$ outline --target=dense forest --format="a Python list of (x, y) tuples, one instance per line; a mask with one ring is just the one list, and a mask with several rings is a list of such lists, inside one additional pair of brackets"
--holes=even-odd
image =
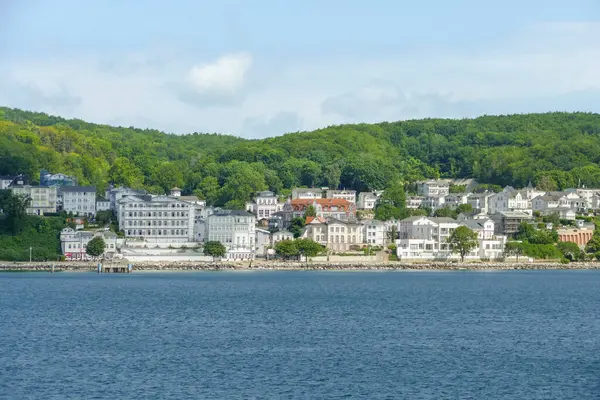
[(227, 135), (194, 133), (187, 135), (173, 135), (154, 130), (107, 126), (8, 108), (0, 108), (0, 175), (26, 173), (36, 183), (41, 168), (76, 176), (82, 185), (92, 184), (103, 190), (109, 182), (162, 193), (174, 186), (181, 186), (186, 194), (197, 194), (212, 204), (239, 207), (257, 191), (268, 189), (284, 194), (293, 186), (319, 186), (340, 187), (359, 190), (382, 189), (399, 180), (410, 182), (423, 178), (472, 177), (483, 183), (502, 185), (524, 186), (530, 181), (548, 191), (581, 185), (600, 187), (600, 115), (589, 113), (555, 113), (481, 117), (474, 119), (429, 119), (387, 123), (332, 126), (314, 131), (294, 133), (262, 140), (246, 140)]

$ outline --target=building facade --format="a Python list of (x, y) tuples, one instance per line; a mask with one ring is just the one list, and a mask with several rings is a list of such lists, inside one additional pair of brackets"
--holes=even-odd
[(358, 194), (357, 209), (362, 210), (373, 210), (375, 207), (379, 198), (383, 192), (381, 191), (374, 191), (370, 192), (361, 192)]
[(417, 182), (417, 194), (427, 197), (428, 196), (445, 196), (449, 194), (449, 182), (441, 180), (429, 180), (427, 181), (423, 181)]
[(315, 199), (319, 199), (323, 198), (323, 189), (319, 188), (295, 188), (292, 190), (291, 199), (293, 200), (302, 199), (300, 200)]
[(57, 213), (58, 196), (56, 187), (34, 186), (26, 185), (22, 186), (18, 185), (12, 185), (10, 189), (13, 195), (20, 195), (29, 197), (31, 200), (29, 206), (26, 210), (27, 213), (31, 215), (42, 215), (50, 213)]
[(315, 217), (309, 217), (306, 224), (301, 237), (310, 239), (324, 246), (329, 250), (334, 251), (340, 251), (357, 250), (363, 246), (363, 228), (355, 221), (344, 221), (333, 218)]
[(143, 196), (127, 196), (118, 201), (117, 212), (119, 223), (119, 229), (123, 231), (126, 237), (137, 238), (153, 243), (183, 243), (194, 242), (195, 214), (195, 207), (191, 204), (169, 196), (141, 195)]
[(342, 199), (347, 201), (351, 203), (356, 203), (356, 191), (354, 190), (338, 190), (328, 189), (326, 192), (326, 198), (331, 199)]
[(77, 179), (74, 177), (66, 175), (61, 173), (53, 174), (46, 170), (40, 170), (40, 185), (43, 186), (77, 186)]
[(206, 217), (206, 241), (217, 241), (223, 244), (227, 251), (226, 259), (233, 260), (253, 259), (255, 255), (256, 237), (256, 217), (252, 214), (246, 211), (234, 210), (222, 210)]
[(92, 258), (87, 253), (86, 246), (91, 239), (98, 236), (103, 238), (105, 242), (105, 250), (103, 258), (110, 259), (117, 253), (121, 243), (113, 232), (105, 231), (97, 232), (79, 231), (69, 228), (65, 228), (60, 232), (61, 249), (63, 254), (67, 260), (88, 260)]
[(302, 217), (309, 207), (313, 206), (316, 212), (316, 216), (327, 218), (335, 218), (341, 220), (350, 220), (356, 218), (356, 205), (345, 200), (341, 199), (299, 199), (289, 201), (284, 204), (283, 209), (279, 214), (283, 217), (284, 226), (287, 226), (292, 219), (298, 217)]
[(62, 204), (62, 210), (68, 213), (79, 216), (93, 216), (96, 212), (96, 187), (92, 186), (62, 186), (59, 190), (59, 200)]
[(282, 211), (284, 203), (280, 203), (278, 198), (273, 192), (269, 191), (258, 192), (254, 201), (246, 204), (246, 210), (252, 213), (256, 216), (258, 220), (271, 218), (275, 213)]

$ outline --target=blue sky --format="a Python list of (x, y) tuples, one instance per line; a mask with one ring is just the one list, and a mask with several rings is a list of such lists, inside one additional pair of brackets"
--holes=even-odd
[(342, 0), (289, 2), (270, 0), (241, 1), (131, 0), (87, 2), (71, 0), (0, 0), (0, 76), (0, 104), (111, 124), (156, 128), (172, 132), (220, 132), (255, 138), (349, 122), (374, 122), (429, 117), (471, 117), (484, 114), (577, 110), (600, 112), (600, 2), (589, 0), (476, 1), (472, 0), (370, 1)]

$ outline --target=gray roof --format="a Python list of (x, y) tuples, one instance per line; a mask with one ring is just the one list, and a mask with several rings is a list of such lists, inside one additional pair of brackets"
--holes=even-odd
[(94, 186), (63, 186), (60, 188), (60, 192), (91, 192), (95, 193), (96, 191), (96, 187)]
[(294, 188), (293, 190), (297, 192), (323, 192), (323, 190), (319, 188)]
[(211, 215), (218, 216), (253, 216), (255, 215), (244, 210), (220, 210)]
[(458, 221), (452, 218), (446, 217), (428, 217), (429, 220), (436, 223), (454, 223), (458, 222)]

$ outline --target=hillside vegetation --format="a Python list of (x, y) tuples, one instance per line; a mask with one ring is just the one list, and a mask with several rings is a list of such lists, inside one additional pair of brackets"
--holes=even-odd
[(157, 131), (92, 124), (79, 120), (68, 120), (43, 114), (0, 107), (0, 174), (26, 173), (37, 180), (41, 168), (77, 176), (81, 185), (94, 184), (101, 190), (110, 182), (161, 193), (174, 186), (181, 186), (186, 194), (195, 193), (212, 204), (239, 207), (257, 191), (268, 189), (281, 193), (295, 186), (318, 186), (341, 187), (358, 190), (381, 189), (398, 180), (411, 181), (426, 178), (472, 177), (483, 183), (524, 186), (529, 180), (548, 191), (581, 185), (600, 187), (600, 115), (589, 113), (558, 113), (493, 116), (459, 120), (431, 119), (388, 123), (333, 126), (310, 132), (293, 133), (262, 140), (246, 140), (226, 135), (196, 133), (178, 136)]

